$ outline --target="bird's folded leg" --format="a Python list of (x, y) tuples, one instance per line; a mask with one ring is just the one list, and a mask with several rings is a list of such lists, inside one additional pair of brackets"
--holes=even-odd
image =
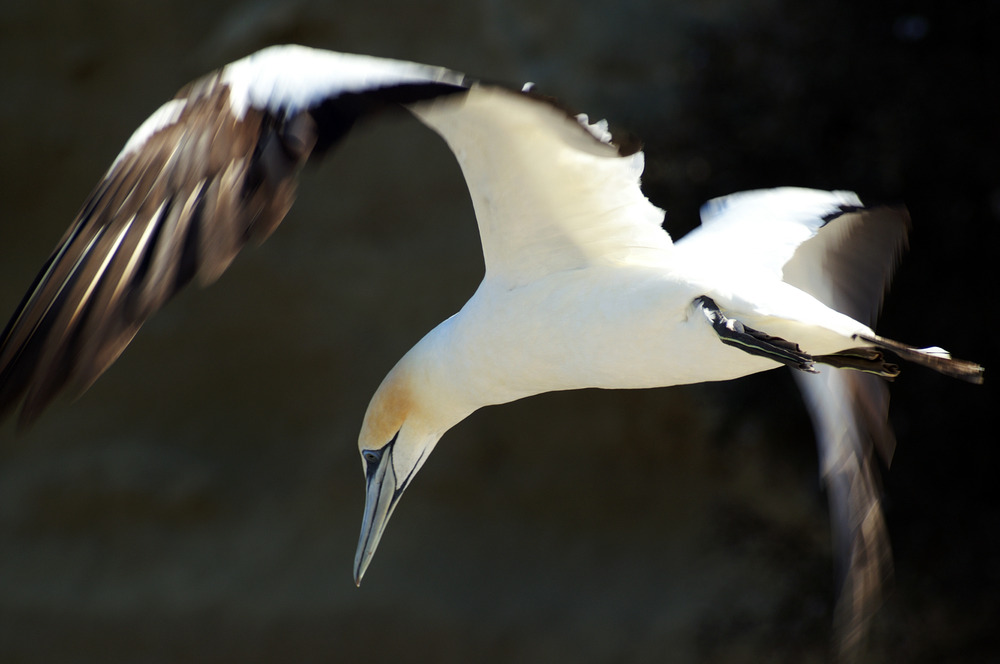
[(700, 296), (694, 300), (694, 304), (702, 311), (723, 343), (741, 350), (750, 354), (768, 358), (796, 369), (810, 373), (819, 373), (814, 364), (814, 357), (801, 351), (798, 345), (781, 338), (770, 335), (746, 326), (738, 320), (726, 317), (714, 301), (709, 296)]

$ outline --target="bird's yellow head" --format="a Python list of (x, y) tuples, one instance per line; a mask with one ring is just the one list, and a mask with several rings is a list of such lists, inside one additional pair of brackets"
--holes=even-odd
[(383, 534), (385, 527), (403, 492), (420, 469), (444, 432), (457, 421), (445, 417), (435, 408), (429, 408), (428, 404), (435, 403), (431, 386), (422, 384), (419, 372), (414, 372), (409, 357), (404, 357), (382, 383), (369, 405), (359, 438), (359, 446), (366, 482), (366, 499), (362, 526), (354, 564), (354, 580), (359, 585)]

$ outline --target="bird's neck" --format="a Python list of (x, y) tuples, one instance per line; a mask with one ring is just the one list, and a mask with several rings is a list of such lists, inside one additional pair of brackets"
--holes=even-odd
[(373, 397), (368, 409), (365, 428), (374, 437), (388, 440), (406, 422), (430, 433), (442, 434), (485, 404), (468, 385), (469, 380), (462, 367), (461, 354), (451, 342), (450, 320), (443, 323), (430, 332), (405, 354), (385, 378)]

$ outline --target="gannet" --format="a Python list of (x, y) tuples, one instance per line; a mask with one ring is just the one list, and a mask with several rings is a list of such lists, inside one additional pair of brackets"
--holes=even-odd
[(460, 164), (473, 202), (485, 261), (485, 276), (469, 302), (413, 345), (377, 388), (364, 417), (358, 443), (366, 482), (366, 500), (353, 577), (359, 585), (400, 498), (446, 431), (478, 409), (550, 391), (585, 388), (630, 389), (727, 380), (783, 366), (791, 367), (803, 390), (817, 430), (821, 474), (827, 486), (840, 570), (839, 631), (845, 648), (859, 641), (891, 563), (878, 489), (873, 447), (889, 460), (895, 442), (887, 421), (887, 382), (899, 373), (889, 354), (973, 382), (982, 382), (983, 367), (952, 358), (939, 347), (917, 349), (879, 336), (871, 327), (909, 231), (905, 207), (865, 207), (853, 192), (783, 188), (734, 194), (705, 204), (701, 226), (675, 243), (663, 228), (664, 214), (640, 191), (643, 152), (614, 140), (605, 121), (593, 123), (532, 90), (484, 84), (445, 68), (280, 45), (252, 54), (190, 84), (150, 116), (131, 136), (41, 270), (0, 336), (0, 417), (19, 406), (21, 423), (33, 421), (61, 390), (81, 394), (114, 362), (147, 318), (194, 278), (204, 286), (216, 280), (248, 241), (262, 242), (282, 220), (293, 202), (297, 173), (310, 158), (326, 153), (356, 122), (385, 110), (406, 108), (445, 139)]

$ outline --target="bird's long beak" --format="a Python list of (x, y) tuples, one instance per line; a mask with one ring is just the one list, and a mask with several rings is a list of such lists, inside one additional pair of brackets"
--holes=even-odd
[(377, 547), (393, 509), (402, 491), (398, 489), (392, 461), (392, 452), (391, 447), (386, 450), (377, 466), (368, 470), (366, 481), (366, 500), (362, 526), (354, 563), (354, 578), (356, 585), (359, 585)]

